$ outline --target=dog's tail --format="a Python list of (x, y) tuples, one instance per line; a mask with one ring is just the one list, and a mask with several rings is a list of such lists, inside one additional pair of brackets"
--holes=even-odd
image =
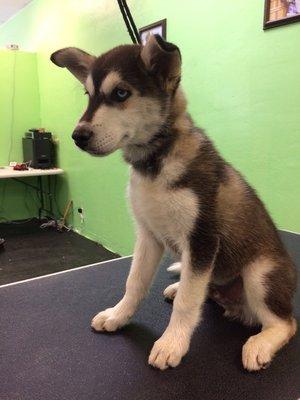
[(167, 271), (173, 274), (180, 274), (181, 270), (181, 262), (176, 262), (174, 263), (170, 266), (167, 268)]

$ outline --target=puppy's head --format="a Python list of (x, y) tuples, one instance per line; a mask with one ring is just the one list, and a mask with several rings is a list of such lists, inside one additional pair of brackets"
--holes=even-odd
[(179, 50), (176, 46), (163, 40), (160, 36), (156, 35), (150, 37), (145, 46), (133, 45), (124, 45), (115, 48), (97, 58), (77, 48), (64, 48), (52, 54), (51, 59), (58, 66), (65, 67), (84, 85), (88, 99), (88, 106), (75, 129), (72, 136), (77, 146), (93, 155), (106, 155), (120, 148), (128, 146), (141, 146), (148, 143), (167, 121), (173, 97), (180, 82), (181, 58)]

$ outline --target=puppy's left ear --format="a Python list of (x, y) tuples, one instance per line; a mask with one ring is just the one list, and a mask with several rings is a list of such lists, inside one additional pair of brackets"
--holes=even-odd
[(159, 80), (164, 89), (170, 92), (176, 89), (180, 81), (181, 73), (181, 55), (177, 46), (164, 40), (160, 35), (155, 34), (150, 36), (141, 52), (141, 58), (147, 71), (153, 75), (158, 77)]

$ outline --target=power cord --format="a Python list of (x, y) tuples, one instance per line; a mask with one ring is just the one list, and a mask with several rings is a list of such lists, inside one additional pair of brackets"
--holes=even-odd
[(57, 196), (57, 184), (58, 178), (56, 174), (54, 177), (54, 182), (53, 197), (54, 203), (56, 207), (56, 210), (60, 217), (63, 217), (63, 213), (60, 208), (58, 203)]
[[(10, 104), (11, 102), (11, 112), (10, 127), (9, 132), (10, 130), (10, 139), (7, 163), (9, 165), (11, 155), (13, 146), (13, 130), (14, 126), (15, 110), (14, 108), (15, 104), (16, 82), (16, 64), (17, 54), (15, 50), (13, 55), (12, 70), (12, 94)], [(0, 211), (2, 212), (4, 209), (4, 202), (6, 194), (7, 184), (6, 180), (3, 184), (3, 186), (1, 196)], [(6, 218), (2, 217), (1, 218), (6, 220)]]
[(15, 50), (14, 53), (13, 57), (12, 74), (12, 87), (11, 106), (11, 112), (10, 131), (10, 140), (8, 156), (8, 162), (7, 164), (9, 165), (11, 155), (13, 147), (13, 133), (15, 114), (15, 104), (16, 84), (16, 64), (17, 54)]

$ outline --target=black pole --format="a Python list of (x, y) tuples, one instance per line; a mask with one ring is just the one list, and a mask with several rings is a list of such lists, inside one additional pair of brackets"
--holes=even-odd
[(123, 9), (123, 4), (121, 0), (118, 0), (118, 4), (123, 17), (125, 23), (129, 34), (131, 38), (132, 42), (136, 44), (137, 42), (137, 41), (131, 28), (129, 21), (128, 21), (126, 13), (124, 7)]
[(135, 35), (135, 36), (137, 43), (141, 44), (141, 41), (140, 36), (134, 21), (129, 8), (126, 2), (126, 0), (122, 0), (123, 5), (127, 15), (132, 28)]

